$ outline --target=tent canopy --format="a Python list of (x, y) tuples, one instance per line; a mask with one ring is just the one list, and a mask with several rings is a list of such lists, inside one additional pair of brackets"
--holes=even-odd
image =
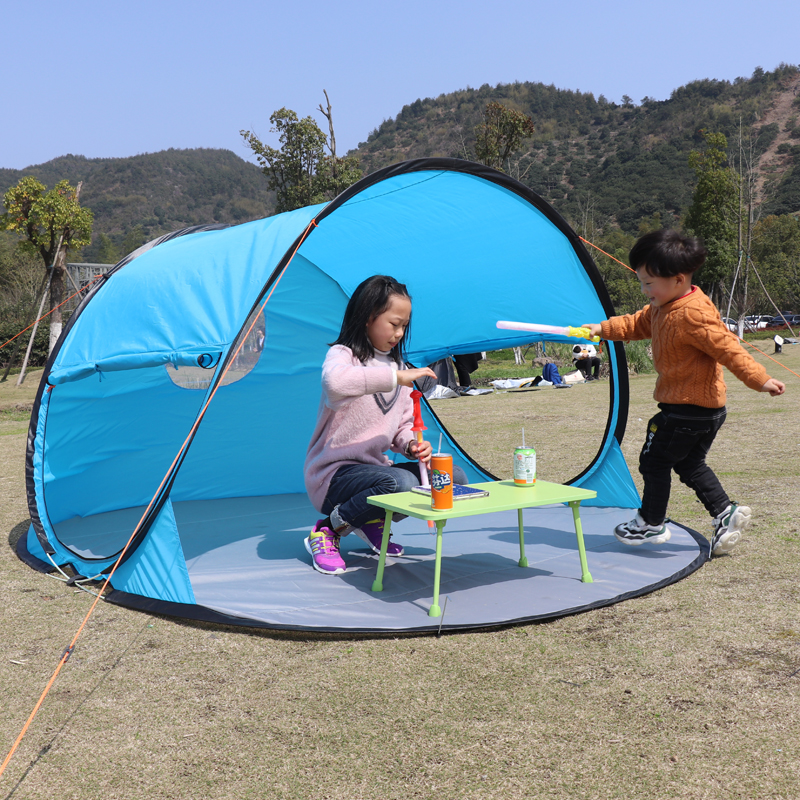
[[(49, 362), (32, 417), (27, 470), (32, 527), (24, 545), (34, 566), (71, 563), (81, 575), (106, 574), (152, 499), (156, 498), (112, 582), (118, 592), (170, 603), (196, 604), (187, 554), (201, 546), (182, 530), (178, 505), (258, 497), (282, 519), (304, 493), (302, 467), (319, 400), (321, 366), (329, 344), (336, 338), (348, 298), (361, 281), (376, 273), (389, 274), (407, 285), (414, 302), (407, 358), (421, 366), (452, 354), (494, 350), (527, 344), (541, 336), (496, 328), (497, 319), (519, 319), (554, 325), (606, 318), (613, 310), (599, 274), (577, 236), (546, 202), (510, 177), (469, 162), (435, 159), (406, 162), (370, 175), (331, 202), (232, 227), (194, 229), (165, 237), (139, 250), (100, 281), (69, 321)], [(638, 496), (619, 448), (627, 412), (627, 375), (622, 348), (610, 342), (611, 383), (607, 430), (595, 458), (572, 482), (598, 491), (597, 507), (637, 508)], [(472, 481), (493, 478), (444, 431), (446, 440)], [(230, 370), (179, 458), (175, 459), (227, 363)], [(423, 414), (432, 438), (443, 428), (427, 406)]]

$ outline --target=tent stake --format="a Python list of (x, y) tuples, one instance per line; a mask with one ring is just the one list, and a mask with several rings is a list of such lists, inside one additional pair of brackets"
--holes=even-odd
[(436, 636), (439, 638), (441, 637), (441, 631), (443, 620), (445, 615), (448, 598), (449, 597), (445, 596), (443, 608), (439, 626)]

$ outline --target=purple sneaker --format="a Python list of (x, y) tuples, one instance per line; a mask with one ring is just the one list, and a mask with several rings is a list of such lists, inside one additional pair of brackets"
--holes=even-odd
[(306, 549), (312, 556), (313, 567), (318, 571), (324, 574), (338, 574), (346, 572), (346, 565), (339, 553), (340, 536), (328, 527), (322, 525), (323, 520), (318, 520), (311, 533), (304, 541)]
[[(378, 519), (366, 523), (359, 528), (354, 528), (353, 532), (369, 545), (374, 552), (380, 554), (385, 519)], [(402, 545), (392, 542), (390, 537), (387, 547), (387, 555), (392, 556), (402, 556), (404, 552)]]

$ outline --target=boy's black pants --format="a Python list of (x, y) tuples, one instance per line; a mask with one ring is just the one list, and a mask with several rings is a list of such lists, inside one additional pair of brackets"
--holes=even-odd
[(726, 408), (711, 409), (698, 406), (659, 403), (659, 412), (648, 423), (645, 443), (640, 454), (639, 470), (645, 480), (640, 514), (647, 523), (656, 525), (665, 520), (671, 488), (671, 473), (673, 469), (683, 483), (693, 490), (710, 514), (715, 517), (727, 508), (730, 502), (716, 475), (706, 463), (706, 457), (715, 438), (726, 417)]

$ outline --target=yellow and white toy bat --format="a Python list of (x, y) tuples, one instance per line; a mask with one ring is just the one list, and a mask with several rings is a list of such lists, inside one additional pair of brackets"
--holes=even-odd
[(590, 328), (569, 326), (563, 327), (512, 321), (498, 321), (496, 324), (497, 328), (504, 329), (528, 331), (540, 333), (545, 333), (585, 339), (594, 342), (600, 342), (600, 336), (592, 336)]

